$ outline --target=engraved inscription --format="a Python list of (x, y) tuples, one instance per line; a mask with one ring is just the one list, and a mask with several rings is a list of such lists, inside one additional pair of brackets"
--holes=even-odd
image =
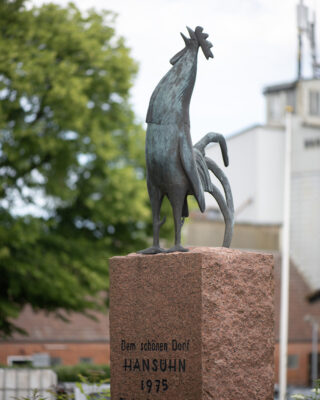
[[(158, 393), (164, 393), (170, 390), (170, 377), (173, 374), (184, 374), (188, 368), (187, 358), (185, 353), (190, 351), (191, 344), (189, 339), (179, 340), (175, 337), (169, 341), (157, 341), (149, 338), (141, 342), (134, 342), (124, 339), (121, 339), (120, 348), (124, 356), (122, 363), (122, 372), (137, 374), (137, 383), (141, 389), (141, 394), (150, 395)], [(151, 379), (139, 377), (140, 372), (153, 374)], [(126, 400), (123, 396), (118, 400)], [(154, 373), (159, 374), (159, 376), (154, 377)], [(159, 353), (158, 358), (154, 353)], [(149, 357), (149, 353), (153, 353), (151, 357)], [(151, 400), (148, 396), (145, 400)]]

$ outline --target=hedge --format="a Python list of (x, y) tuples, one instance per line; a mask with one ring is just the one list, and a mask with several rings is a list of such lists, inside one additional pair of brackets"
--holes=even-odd
[(57, 374), (59, 382), (77, 382), (81, 381), (80, 375), (85, 378), (86, 381), (91, 382), (101, 382), (110, 379), (110, 365), (99, 365), (83, 363), (84, 364), (79, 364), (72, 366), (57, 366), (53, 368)]

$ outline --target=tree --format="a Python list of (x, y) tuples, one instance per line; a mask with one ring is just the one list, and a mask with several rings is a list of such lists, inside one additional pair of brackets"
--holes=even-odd
[(10, 336), (17, 328), (12, 320), (27, 302), (35, 309), (44, 309), (59, 314), (61, 309), (69, 311), (84, 311), (104, 306), (98, 293), (108, 288), (107, 260), (112, 255), (125, 253), (145, 247), (150, 225), (150, 214), (144, 177), (144, 131), (137, 123), (129, 103), (129, 91), (137, 68), (122, 38), (115, 35), (114, 16), (111, 12), (98, 13), (92, 10), (84, 15), (71, 3), (65, 8), (52, 4), (26, 9), (23, 0), (0, 0), (0, 248), (0, 333)]

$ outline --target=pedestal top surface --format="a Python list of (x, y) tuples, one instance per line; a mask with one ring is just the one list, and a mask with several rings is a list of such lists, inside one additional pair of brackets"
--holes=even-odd
[(110, 259), (113, 259), (127, 257), (141, 257), (146, 258), (159, 257), (180, 256), (184, 256), (188, 257), (191, 253), (192, 255), (197, 254), (201, 255), (208, 254), (214, 254), (218, 256), (227, 256), (250, 255), (260, 257), (262, 256), (267, 257), (273, 257), (273, 253), (264, 252), (260, 252), (238, 249), (233, 249), (222, 247), (207, 247), (204, 246), (200, 247), (188, 247), (189, 251), (187, 252), (162, 253), (152, 255), (145, 255), (137, 253), (130, 253), (124, 256), (115, 256)]

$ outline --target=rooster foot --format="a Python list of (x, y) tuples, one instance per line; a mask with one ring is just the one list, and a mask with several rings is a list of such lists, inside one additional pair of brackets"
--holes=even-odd
[(153, 255), (151, 254), (165, 253), (166, 251), (166, 250), (158, 246), (153, 246), (143, 250), (138, 251), (136, 252), (140, 254)]
[(189, 250), (188, 248), (184, 248), (184, 247), (180, 245), (176, 245), (166, 251), (167, 253), (180, 252), (188, 252)]

